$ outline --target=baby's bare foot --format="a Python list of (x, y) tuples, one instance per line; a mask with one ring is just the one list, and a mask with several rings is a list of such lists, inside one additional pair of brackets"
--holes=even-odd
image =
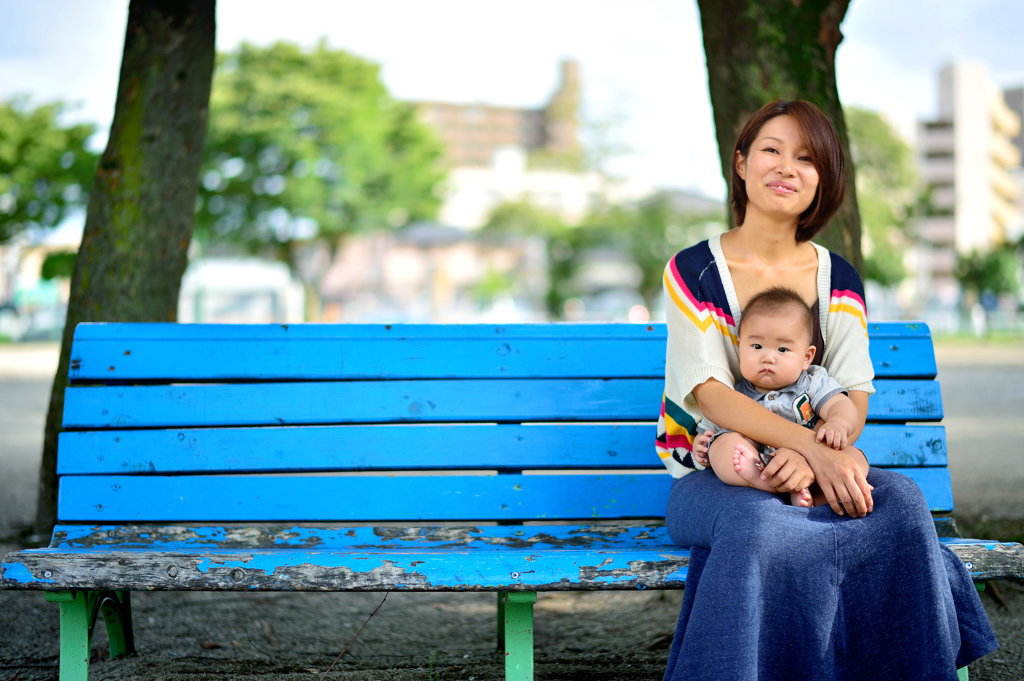
[(733, 455), (733, 465), (738, 475), (752, 487), (765, 491), (776, 492), (767, 482), (761, 479), (760, 458), (755, 448), (748, 442), (743, 440), (736, 445)]
[(811, 507), (813, 504), (812, 494), (808, 488), (805, 488), (797, 492), (790, 494), (790, 499), (791, 505), (801, 507)]

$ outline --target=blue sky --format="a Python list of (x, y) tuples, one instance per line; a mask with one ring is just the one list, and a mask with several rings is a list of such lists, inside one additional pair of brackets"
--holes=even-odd
[[(385, 83), (397, 97), (533, 106), (542, 104), (555, 86), (558, 60), (570, 56), (582, 62), (588, 116), (598, 120), (619, 120), (614, 132), (633, 152), (615, 162), (612, 170), (648, 183), (696, 190), (711, 196), (723, 196), (696, 4), (693, 0), (523, 0), (513, 3), (490, 0), (293, 0), (289, 4), (264, 0), (219, 0), (218, 5), (218, 49), (229, 49), (244, 40), (261, 45), (284, 39), (309, 46), (324, 36), (332, 47), (349, 50), (381, 64)], [(846, 37), (837, 54), (838, 85), (843, 102), (882, 111), (902, 128), (911, 129), (914, 118), (930, 116), (936, 109), (936, 72), (944, 63), (958, 58), (986, 62), (995, 81), (1003, 86), (1024, 84), (1024, 56), (1019, 35), (1024, 24), (1024, 4), (1018, 0), (853, 0), (842, 28)], [(0, 0), (3, 35), (0, 45), (0, 98), (25, 93), (37, 102), (59, 99), (79, 104), (72, 116), (107, 127), (112, 116), (128, 4), (126, 0)]]

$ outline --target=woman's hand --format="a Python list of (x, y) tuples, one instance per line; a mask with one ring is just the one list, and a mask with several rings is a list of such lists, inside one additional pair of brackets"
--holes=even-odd
[(809, 487), (815, 480), (815, 475), (812, 469), (804, 457), (794, 450), (786, 448), (780, 448), (775, 450), (773, 459), (767, 464), (762, 472), (761, 478), (776, 489), (776, 493), (793, 493)]
[(840, 516), (847, 514), (854, 518), (863, 517), (873, 510), (872, 487), (866, 480), (868, 465), (863, 453), (853, 446), (839, 451), (815, 442), (814, 448), (803, 453), (814, 473), (815, 478), (832, 509)]

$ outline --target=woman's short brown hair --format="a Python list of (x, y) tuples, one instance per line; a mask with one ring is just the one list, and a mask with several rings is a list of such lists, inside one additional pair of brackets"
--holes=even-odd
[(808, 241), (824, 228), (843, 202), (846, 188), (846, 176), (843, 150), (837, 131), (826, 115), (812, 103), (802, 100), (779, 100), (766, 104), (750, 117), (737, 139), (732, 158), (731, 187), (731, 200), (735, 223), (740, 226), (744, 222), (748, 198), (743, 179), (738, 175), (736, 153), (746, 158), (760, 130), (766, 122), (778, 116), (788, 115), (795, 119), (819, 176), (819, 182), (814, 199), (810, 205), (799, 217), (796, 235), (797, 242)]

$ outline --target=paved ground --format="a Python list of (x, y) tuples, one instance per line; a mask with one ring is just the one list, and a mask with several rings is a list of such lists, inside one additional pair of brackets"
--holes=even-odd
[(957, 512), (1002, 517), (1024, 518), (1024, 385), (1024, 344), (940, 344), (936, 350), (944, 405), (950, 466)]
[[(223, 594), (143, 593), (133, 595), (139, 656), (120, 662), (97, 658), (91, 678), (230, 679), (257, 675), (269, 680), (318, 678), (378, 603), (379, 594)], [(1024, 519), (1024, 345), (939, 344), (938, 352), (952, 475), (958, 512)], [(493, 596), (480, 594), (392, 594), (330, 676), (351, 679), (501, 679), (501, 658), (493, 653)], [(544, 594), (536, 607), (538, 679), (657, 679), (662, 675), (667, 651), (658, 646), (658, 635), (673, 630), (681, 593)], [(43, 421), (57, 351), (54, 345), (0, 346), (0, 537), (12, 537), (32, 520)], [(55, 679), (57, 609), (34, 594), (0, 592), (0, 679)], [(982, 599), (1004, 648), (971, 667), (971, 680), (1024, 678), (1024, 587), (1006, 582), (1001, 586), (1009, 611), (987, 598)], [(101, 626), (93, 650), (106, 645)], [(17, 548), (14, 543), (0, 544), (0, 553)]]

